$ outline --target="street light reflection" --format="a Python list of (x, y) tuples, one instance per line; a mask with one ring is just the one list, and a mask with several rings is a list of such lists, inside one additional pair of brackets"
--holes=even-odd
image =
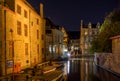
[(70, 72), (70, 61), (67, 62), (68, 66), (68, 75)]

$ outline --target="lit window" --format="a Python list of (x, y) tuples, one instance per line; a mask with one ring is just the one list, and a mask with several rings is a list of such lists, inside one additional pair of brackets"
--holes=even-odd
[(21, 35), (22, 31), (21, 30), (21, 22), (19, 21), (17, 21), (17, 34), (20, 35)]
[(85, 35), (87, 35), (88, 34), (85, 30)]
[(17, 5), (17, 13), (21, 14), (21, 6)]

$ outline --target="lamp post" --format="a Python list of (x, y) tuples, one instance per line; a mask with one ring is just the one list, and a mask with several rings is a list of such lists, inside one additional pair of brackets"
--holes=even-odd
[(13, 76), (12, 74), (13, 80), (14, 81), (14, 46), (13, 35), (13, 31), (14, 30), (10, 29), (11, 37), (11, 41), (10, 45), (11, 43), (12, 53), (11, 51), (12, 55), (12, 59), (13, 63), (12, 62), (13, 67), (12, 72)]

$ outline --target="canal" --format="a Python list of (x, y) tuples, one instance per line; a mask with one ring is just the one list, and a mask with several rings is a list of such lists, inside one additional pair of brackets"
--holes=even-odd
[(95, 74), (96, 74), (96, 68), (94, 64), (93, 58), (85, 57), (87, 58), (72, 58), (66, 62), (65, 62), (64, 66), (65, 64), (64, 71), (64, 80), (62, 81), (99, 81)]

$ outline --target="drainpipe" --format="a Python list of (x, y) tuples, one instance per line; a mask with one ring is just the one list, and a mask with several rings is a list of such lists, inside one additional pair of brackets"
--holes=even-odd
[(31, 50), (31, 18), (30, 17), (31, 11), (29, 9), (29, 33), (30, 45), (30, 66), (32, 66), (32, 60), (31, 57), (32, 59)]
[(6, 10), (4, 10), (4, 39), (5, 45), (4, 43), (5, 46), (4, 47), (5, 51), (4, 49), (5, 57), (4, 55), (5, 65), (5, 75), (7, 75), (7, 71), (6, 60)]

